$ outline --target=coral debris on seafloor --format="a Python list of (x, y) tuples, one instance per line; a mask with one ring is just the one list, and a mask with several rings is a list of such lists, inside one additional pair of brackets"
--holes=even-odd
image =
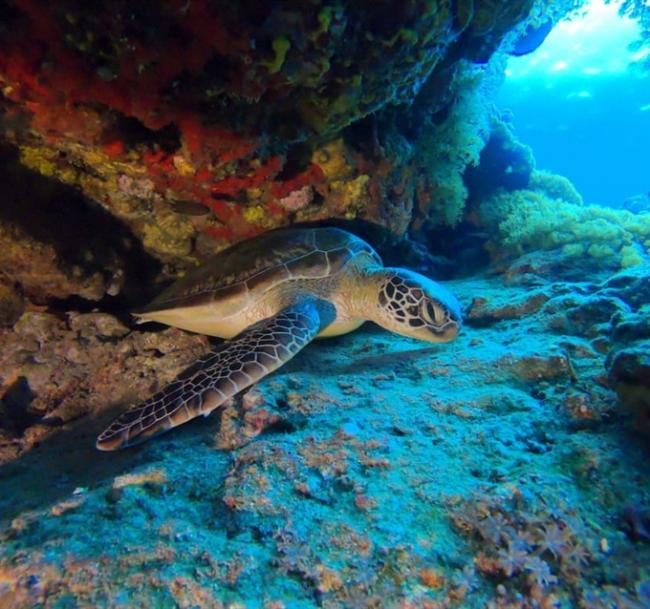
[[(212, 0), (132, 2), (110, 0), (92, 9), (80, 1), (0, 0), (0, 572), (0, 608), (340, 609), (643, 609), (650, 606), (650, 508), (647, 439), (650, 435), (650, 215), (586, 205), (567, 179), (535, 169), (535, 160), (490, 102), (505, 67), (498, 46), (526, 25), (569, 10), (575, 3), (524, 0), (243, 2)], [(449, 285), (463, 305), (465, 326), (457, 341), (433, 347), (371, 328), (311, 345), (290, 363), (213, 414), (139, 447), (107, 455), (94, 450), (95, 436), (116, 411), (153, 393), (211, 347), (208, 338), (158, 326), (137, 327), (125, 312), (154, 294), (159, 286), (232, 243), (288, 223), (356, 221), (396, 263), (477, 274)]]

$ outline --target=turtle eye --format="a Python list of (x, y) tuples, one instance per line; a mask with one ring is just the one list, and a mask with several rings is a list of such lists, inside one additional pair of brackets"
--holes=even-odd
[(424, 320), (429, 324), (435, 326), (439, 326), (443, 324), (445, 320), (445, 313), (441, 306), (436, 306), (433, 301), (428, 299), (423, 302), (421, 313)]
[(429, 324), (434, 323), (435, 313), (432, 305), (429, 300), (424, 300), (421, 307), (421, 315), (424, 320)]

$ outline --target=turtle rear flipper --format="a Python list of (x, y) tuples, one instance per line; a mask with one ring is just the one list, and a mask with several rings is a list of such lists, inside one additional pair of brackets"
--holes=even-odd
[(109, 451), (136, 444), (184, 423), (200, 415), (206, 415), (223, 404), (228, 399), (261, 379), (286, 363), (311, 341), (334, 317), (331, 304), (313, 299), (309, 299), (285, 308), (275, 316), (258, 322), (231, 340), (224, 343), (216, 350), (203, 357), (177, 377), (172, 383), (144, 402), (126, 411), (112, 422), (108, 428), (97, 438), (96, 447), (100, 450)]

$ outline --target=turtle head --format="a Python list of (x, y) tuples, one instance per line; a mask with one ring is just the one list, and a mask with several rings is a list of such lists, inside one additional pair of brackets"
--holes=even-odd
[(439, 284), (420, 274), (401, 268), (383, 268), (380, 273), (379, 290), (377, 296), (377, 314), (372, 320), (390, 331), (409, 337), (430, 342), (446, 342), (454, 339), (458, 334), (462, 321), (460, 306), (455, 297)]

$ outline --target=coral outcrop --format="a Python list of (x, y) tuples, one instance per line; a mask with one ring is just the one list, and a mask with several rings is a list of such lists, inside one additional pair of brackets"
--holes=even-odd
[(617, 393), (621, 402), (634, 416), (636, 427), (646, 435), (650, 435), (650, 341), (646, 340), (632, 346), (613, 352), (608, 360), (609, 376), (610, 383)]
[(502, 189), (480, 205), (479, 211), (480, 223), (488, 229), (492, 235), (489, 247), (496, 257), (506, 258), (537, 250), (559, 250), (561, 256), (578, 259), (584, 256), (615, 268), (624, 268), (641, 264), (647, 257), (650, 250), (650, 214), (635, 214), (623, 209), (614, 209), (593, 205), (583, 205), (581, 197), (566, 178), (542, 172), (533, 172), (527, 188), (510, 191)]
[[(42, 311), (25, 311), (10, 329), (0, 329), (1, 354), (0, 359), (0, 463), (4, 463), (27, 451), (53, 434), (62, 426), (81, 417), (92, 415), (112, 404), (120, 409), (142, 391), (148, 392), (166, 383), (208, 348), (207, 338), (172, 330), (156, 333), (141, 332), (133, 333), (115, 317), (104, 313), (70, 313), (63, 319), (54, 314)], [(166, 362), (164, 367), (156, 365), (163, 354)], [(116, 382), (123, 378), (130, 379), (128, 383)]]
[(454, 100), (443, 119), (431, 117), (427, 120), (416, 142), (417, 165), (421, 171), (417, 192), (418, 214), (415, 225), (417, 229), (421, 224), (455, 226), (461, 219), (468, 196), (468, 191), (463, 178), (468, 167), (478, 166), (481, 152), (488, 141), (494, 111), (491, 100), (501, 82), (504, 66), (502, 57), (488, 65), (487, 69), (463, 63), (457, 66), (450, 88)]
[[(75, 0), (49, 4), (41, 0), (2, 2), (0, 36), (0, 128), (4, 140), (16, 149), (22, 164), (41, 176), (73, 186), (125, 225), (151, 256), (168, 265), (162, 270), (174, 275), (230, 243), (291, 222), (338, 218), (367, 220), (388, 228), (395, 235), (404, 234), (416, 206), (424, 217), (452, 224), (458, 220), (465, 194), (461, 174), (467, 162), (475, 162), (488, 133), (485, 111), (475, 113), (475, 124), (466, 124), (469, 109), (474, 112), (482, 70), (470, 64), (487, 61), (508, 31), (526, 18), (533, 0), (449, 2), (340, 3), (322, 0), (303, 5), (279, 3), (235, 3), (219, 1), (129, 3), (112, 0), (91, 11)], [(387, 141), (408, 141), (407, 124), (430, 123), (409, 155)], [(100, 284), (68, 291), (96, 299)], [(401, 119), (397, 125), (389, 118), (395, 106)], [(352, 138), (345, 135), (359, 125)]]

